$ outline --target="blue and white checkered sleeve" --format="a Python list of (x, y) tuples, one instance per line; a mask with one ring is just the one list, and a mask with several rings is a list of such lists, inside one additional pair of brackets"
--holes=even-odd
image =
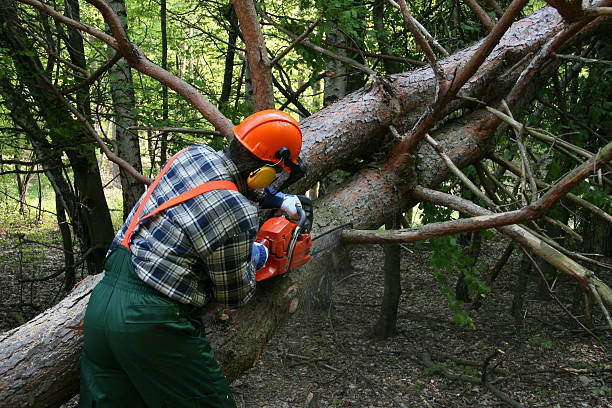
[(244, 305), (253, 295), (255, 291), (255, 267), (251, 259), (252, 247), (257, 231), (257, 212), (253, 206), (235, 209), (238, 215), (236, 228), (228, 234), (221, 245), (206, 258), (209, 276), (213, 284), (213, 294), (218, 302), (228, 308)]

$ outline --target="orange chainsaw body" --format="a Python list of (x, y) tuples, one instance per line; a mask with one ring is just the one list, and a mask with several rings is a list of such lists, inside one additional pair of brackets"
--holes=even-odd
[[(301, 233), (297, 239), (292, 254), (289, 254), (291, 241), (294, 231), (298, 230), (298, 223), (292, 221), (284, 217), (274, 217), (267, 220), (260, 229), (256, 238), (257, 241), (263, 242), (267, 241), (269, 252), (268, 258), (265, 266), (256, 272), (256, 281), (260, 281), (275, 276), (284, 274), (290, 270), (303, 265), (307, 263), (311, 257), (309, 251), (312, 244), (310, 233)], [(288, 266), (288, 256), (291, 255), (291, 259)]]

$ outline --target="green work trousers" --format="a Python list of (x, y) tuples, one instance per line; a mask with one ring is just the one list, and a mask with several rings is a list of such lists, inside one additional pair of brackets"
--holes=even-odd
[(80, 407), (94, 408), (111, 407), (115, 408), (164, 407), (209, 407), (232, 408), (236, 407), (230, 388), (205, 336), (203, 324), (191, 315), (193, 307), (178, 303), (161, 294), (141, 281), (134, 272), (130, 251), (119, 244), (108, 257), (105, 266), (105, 277), (93, 290), (86, 312), (84, 324), (84, 341), (81, 365), (80, 398)]

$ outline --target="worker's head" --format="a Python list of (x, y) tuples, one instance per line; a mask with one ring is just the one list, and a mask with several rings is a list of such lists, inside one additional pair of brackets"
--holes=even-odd
[(237, 165), (241, 173), (245, 173), (249, 188), (256, 189), (267, 187), (274, 181), (277, 173), (283, 170), (290, 172), (293, 180), (303, 174), (305, 168), (299, 157), (302, 144), (302, 135), (300, 127), (297, 121), (287, 113), (277, 110), (264, 110), (253, 114), (234, 127), (234, 137), (227, 151), (229, 156)]

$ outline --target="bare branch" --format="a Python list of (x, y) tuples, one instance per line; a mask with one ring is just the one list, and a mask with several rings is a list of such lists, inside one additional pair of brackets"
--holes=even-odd
[(488, 207), (495, 212), (499, 211), (498, 206), (490, 199), (475, 185), (469, 179), (452, 161), (444, 152), (438, 142), (432, 137), (428, 134), (425, 135), (425, 140), (435, 149), (439, 156), (443, 159), (447, 166), (472, 192), (474, 194), (484, 202), (485, 202)]
[[(581, 30), (588, 25), (597, 25), (602, 23), (604, 19), (587, 18), (572, 24), (560, 32), (544, 45), (525, 70), (521, 74), (517, 80), (513, 88), (509, 93), (506, 100), (511, 109), (519, 98), (526, 84), (532, 80), (534, 75), (539, 72), (545, 62), (549, 59), (550, 55), (558, 49)], [(606, 0), (605, 3), (608, 4), (612, 3), (612, 0)]]
[[(546, 287), (549, 294), (555, 301), (566, 313), (572, 319), (588, 333), (597, 340), (601, 342), (601, 341), (596, 335), (574, 316), (560, 300), (554, 295), (553, 291), (548, 282), (542, 270), (538, 264), (535, 260), (527, 250), (521, 246), (518, 246), (526, 257), (527, 257), (538, 272), (543, 283)], [(592, 292), (596, 294), (596, 291)], [(602, 309), (605, 310), (605, 308)]]
[(557, 58), (574, 61), (586, 63), (599, 63), (607, 65), (612, 65), (612, 61), (608, 60), (594, 59), (590, 58), (586, 58), (579, 56), (573, 55), (561, 54), (553, 53), (553, 56)]
[[(60, 63), (64, 64), (73, 70), (85, 75), (86, 76), (90, 76), (89, 72), (85, 69), (76, 65), (69, 61), (61, 57), (54, 52), (50, 49), (45, 47), (46, 50), (48, 54)], [(79, 74), (74, 76), (79, 76), (80, 78)]]
[[(374, 70), (348, 57), (342, 56), (310, 42), (304, 39), (300, 44), (329, 57), (340, 61), (352, 66), (361, 72), (367, 75), (376, 76), (377, 74)], [(279, 30), (295, 40), (299, 37), (281, 25), (272, 20), (263, 10), (259, 9), (258, 11), (267, 22)]]
[[(529, 179), (532, 192), (530, 202), (532, 202), (538, 199), (538, 190), (535, 182), (535, 178), (530, 165), (529, 160), (527, 156), (527, 151), (525, 146), (523, 140), (525, 129), (524, 125), (519, 123), (518, 128), (514, 127), (517, 143), (519, 147), (519, 152), (522, 159), (523, 166), (526, 174)], [(505, 101), (501, 101), (506, 110), (510, 118), (514, 120), (512, 113)]]
[[(306, 81), (303, 85), (298, 88), (291, 96), (280, 108), (282, 110), (286, 108), (293, 100), (297, 100), (299, 95), (301, 95), (307, 89), (311, 86), (310, 82)], [(323, 72), (316, 77), (315, 81), (318, 81), (324, 78), (327, 74), (326, 72)]]
[(612, 15), (612, 7), (595, 7), (587, 9), (587, 14), (589, 16), (603, 16)]
[[(561, 111), (558, 107), (546, 101), (539, 98), (536, 98), (538, 102), (542, 104), (536, 111), (536, 113), (542, 112), (540, 107), (545, 106), (556, 111), (560, 116), (565, 116), (569, 118), (577, 124), (586, 130), (592, 135), (599, 139), (602, 143), (606, 143), (609, 141), (598, 133), (593, 130), (589, 126), (574, 115), (570, 113), (565, 111)], [(574, 65), (578, 67), (578, 64)]]
[[(413, 24), (416, 25), (425, 38), (430, 42), (446, 57), (450, 55), (446, 49), (440, 45), (436, 39), (431, 35), (421, 23), (412, 16), (410, 16)], [(389, 0), (389, 2), (392, 6), (401, 11), (400, 5), (393, 0)]]
[(118, 50), (118, 43), (113, 37), (97, 29), (65, 16), (59, 13), (54, 9), (39, 1), (35, 0), (17, 0), (23, 3), (30, 5), (47, 14), (58, 21), (81, 31), (86, 32), (101, 40), (113, 48)]
[(427, 62), (406, 58), (396, 56), (392, 55), (385, 55), (374, 53), (364, 50), (359, 49), (343, 44), (337, 44), (324, 39), (320, 40), (323, 44), (353, 52), (360, 52), (363, 56), (400, 62), (402, 63), (420, 66), (426, 66), (429, 64)]
[[(438, 236), (502, 226), (505, 225), (522, 223), (539, 217), (570, 190), (593, 171), (612, 159), (612, 142), (603, 148), (595, 158), (573, 170), (554, 186), (537, 201), (519, 210), (496, 214), (483, 209), (488, 217), (474, 217), (466, 224), (465, 219), (458, 220), (448, 223), (438, 223), (431, 227), (424, 226), (414, 230), (382, 231), (352, 231), (343, 233), (343, 239), (352, 242), (384, 243), (397, 242), (409, 242), (433, 236)], [(484, 197), (484, 201), (493, 208), (497, 207), (488, 197)], [(417, 190), (416, 199), (423, 199), (419, 195)], [(476, 188), (481, 199), (482, 192)], [(431, 143), (429, 134), (426, 139)], [(468, 183), (475, 187), (468, 179)], [(451, 199), (451, 195), (444, 195)], [(417, 189), (424, 190), (419, 187)]]
[[(571, 193), (567, 193), (565, 197), (577, 205), (591, 212), (607, 222), (612, 224), (612, 216), (591, 203)], [(519, 177), (522, 175), (521, 170), (511, 162), (497, 155), (488, 155), (489, 158), (501, 166), (502, 166)], [(550, 185), (538, 179), (535, 180), (539, 188), (549, 188)]]
[(487, 4), (493, 9), (497, 17), (499, 18), (503, 15), (503, 11), (501, 7), (499, 5), (496, 0), (486, 0)]
[(121, 54), (119, 52), (115, 52), (112, 57), (108, 60), (97, 70), (82, 82), (70, 88), (62, 91), (63, 96), (69, 94), (81, 88), (89, 85), (93, 83), (108, 70), (121, 58)]
[[(496, 204), (500, 205), (493, 192), (486, 188), (486, 183), (481, 180), (489, 179), (499, 188), (516, 204), (518, 201), (512, 192), (508, 191), (502, 183), (493, 175), (487, 169), (480, 161), (474, 164), (482, 184), (487, 194)], [(567, 225), (553, 218), (552, 218), (545, 215), (541, 218), (548, 223), (553, 224), (573, 237), (577, 242), (583, 242), (583, 238)]]
[(274, 66), (279, 61), (308, 36), (321, 21), (322, 17), (320, 17), (312, 24), (299, 36), (284, 50), (280, 53), (270, 62), (270, 66)]
[(206, 135), (217, 136), (221, 136), (221, 133), (217, 131), (205, 129), (180, 128), (172, 127), (156, 127), (136, 126), (132, 126), (127, 128), (127, 130), (150, 131), (154, 131), (162, 133), (185, 133)]
[(493, 30), (474, 53), (471, 58), (457, 74), (446, 92), (441, 93), (433, 105), (429, 108), (427, 113), (416, 123), (406, 140), (396, 145), (393, 150), (391, 161), (393, 166), (400, 166), (407, 159), (408, 155), (423, 138), (429, 130), (441, 116), (443, 111), (442, 107), (446, 106), (451, 99), (455, 97), (461, 87), (473, 76), (476, 71), (499, 42), (501, 38), (521, 11), (528, 0), (513, 0), (513, 1)]
[(495, 25), (494, 21), (492, 20), (482, 7), (478, 4), (476, 0), (464, 0), (464, 1), (472, 11), (478, 17), (481, 22), (490, 33)]
[(446, 89), (446, 82), (447, 80), (445, 74), (429, 44), (416, 25), (414, 19), (409, 11), (405, 0), (398, 0), (401, 12), (403, 16), (406, 25), (425, 54), (439, 82), (440, 89)]
[(52, 84), (46, 76), (40, 73), (37, 73), (40, 78), (49, 86), (60, 102), (66, 106), (70, 111), (83, 125), (89, 134), (93, 137), (110, 161), (114, 162), (124, 169), (138, 181), (149, 186), (152, 180), (144, 176), (134, 169), (129, 163), (122, 159), (114, 153), (110, 151), (86, 118), (64, 98), (59, 89)]

